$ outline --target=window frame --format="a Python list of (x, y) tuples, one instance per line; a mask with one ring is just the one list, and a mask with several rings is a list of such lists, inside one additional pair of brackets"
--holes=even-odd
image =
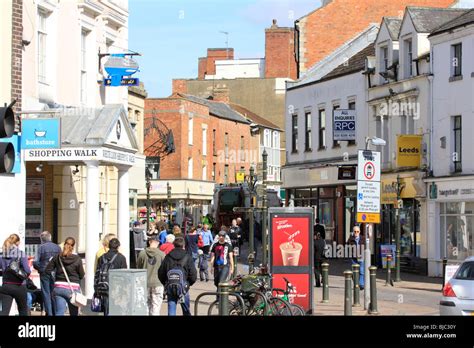
[(320, 108), (318, 111), (318, 150), (322, 150), (326, 149), (326, 112), (325, 108)]
[[(452, 69), (451, 76), (454, 77), (461, 77), (462, 75), (462, 42), (459, 42), (459, 43), (451, 45), (452, 49)], [(459, 54), (459, 57), (456, 55)], [(459, 50), (456, 49), (459, 48)]]
[[(462, 116), (460, 115), (455, 115), (457, 116), (453, 116), (453, 148), (455, 153), (458, 153), (458, 159), (457, 161), (453, 161), (454, 165), (454, 172), (458, 173), (463, 171), (462, 170)], [(459, 134), (459, 144), (458, 143), (457, 134)], [(457, 120), (459, 120), (459, 125), (457, 125)], [(459, 145), (459, 149), (458, 150), (458, 145)]]
[(298, 114), (293, 114), (292, 116), (291, 123), (292, 121), (291, 127), (292, 153), (298, 153)]
[[(332, 121), (334, 118), (334, 111), (340, 109), (340, 104), (334, 103), (332, 109)], [(332, 148), (340, 148), (341, 146), (341, 142), (338, 140), (334, 140), (333, 138), (333, 143)], [(334, 133), (333, 131), (333, 135), (334, 137)]]
[(305, 111), (305, 152), (311, 152), (312, 150), (312, 138), (311, 140), (312, 134), (312, 113), (309, 109), (308, 111)]

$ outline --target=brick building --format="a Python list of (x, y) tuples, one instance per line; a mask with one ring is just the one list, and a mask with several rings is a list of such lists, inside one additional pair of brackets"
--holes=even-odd
[[(172, 131), (174, 140), (175, 152), (159, 159), (160, 166), (149, 167), (151, 171), (160, 170), (152, 174), (152, 183), (150, 192), (152, 200), (152, 209), (158, 216), (170, 213), (168, 207), (176, 214), (176, 221), (180, 224), (185, 215), (193, 215), (194, 220), (206, 213), (213, 196), (215, 184), (236, 183), (236, 172), (243, 171), (248, 173), (250, 166), (256, 159), (254, 152), (258, 151), (259, 139), (250, 135), (250, 122), (226, 103), (228, 94), (222, 93), (222, 99), (216, 92), (216, 98), (211, 100), (174, 92), (169, 98), (147, 98), (145, 104), (145, 129), (152, 129), (145, 138), (144, 146), (147, 158), (157, 157), (153, 146), (160, 132)], [(167, 185), (171, 186), (171, 207), (167, 206)], [(144, 196), (139, 194), (139, 205), (144, 205)]]
[(448, 7), (457, 4), (455, 0), (331, 0), (324, 0), (323, 6), (295, 21), (296, 37), (297, 37), (296, 56), (298, 64), (298, 76), (333, 52), (356, 34), (363, 31), (372, 23), (379, 23), (382, 17), (387, 16), (403, 17), (404, 10), (406, 6)]

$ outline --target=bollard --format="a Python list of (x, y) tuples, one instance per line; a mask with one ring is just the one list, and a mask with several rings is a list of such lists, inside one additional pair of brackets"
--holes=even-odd
[(387, 269), (386, 278), (386, 282), (385, 286), (393, 285), (391, 281), (391, 268), (392, 256), (393, 255), (389, 254), (387, 256)]
[(442, 271), (443, 275), (442, 286), (442, 291), (444, 288), (446, 275), (446, 271), (447, 261), (448, 261), (445, 257), (442, 261), (442, 269), (443, 267)]
[(329, 302), (329, 291), (328, 276), (329, 264), (325, 262), (325, 263), (322, 264), (322, 268), (323, 286), (323, 298), (322, 302), (325, 303)]
[(229, 314), (229, 298), (230, 288), (233, 286), (229, 283), (225, 282), (226, 283), (219, 283), (218, 289), (219, 297), (219, 315), (222, 316), (228, 316)]
[(344, 311), (344, 315), (346, 316), (350, 316), (352, 315), (352, 311), (351, 290), (351, 285), (352, 280), (353, 272), (349, 270), (345, 270), (347, 271), (344, 271), (345, 285), (345, 294)]
[(360, 288), (359, 284), (360, 270), (360, 265), (356, 263), (352, 265), (353, 277), (353, 294), (354, 298), (353, 302), (353, 306), (356, 307), (360, 306)]
[(370, 275), (370, 297), (369, 310), (369, 314), (378, 314), (377, 306), (377, 302), (376, 281), (376, 273), (377, 267), (372, 265), (369, 269)]

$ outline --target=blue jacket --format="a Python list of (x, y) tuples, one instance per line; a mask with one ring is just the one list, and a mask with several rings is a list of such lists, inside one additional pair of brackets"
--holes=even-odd
[(47, 265), (52, 258), (60, 253), (61, 251), (60, 247), (56, 244), (50, 241), (49, 241), (40, 245), (37, 251), (35, 259), (33, 263), (33, 266), (40, 274), (44, 272)]
[(203, 240), (204, 246), (210, 245), (209, 246), (213, 244), (213, 239), (211, 231), (209, 230), (205, 231), (203, 229), (201, 233)]
[(5, 271), (8, 267), (12, 261), (19, 258), (21, 263), (21, 266), (26, 273), (30, 274), (31, 272), (25, 252), (19, 249), (19, 248), (15, 246), (10, 248), (8, 252), (4, 252), (3, 254), (0, 254), (0, 268), (2, 272), (3, 276), (3, 283), (5, 284), (9, 283), (10, 284), (14, 284), (21, 285), (22, 281), (17, 277), (9, 272), (5, 273)]

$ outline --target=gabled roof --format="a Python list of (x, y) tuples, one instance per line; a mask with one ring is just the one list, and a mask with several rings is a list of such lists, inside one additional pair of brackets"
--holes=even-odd
[(407, 9), (407, 13), (411, 18), (414, 25), (415, 29), (418, 33), (430, 33), (437, 28), (469, 11), (468, 9), (454, 8), (442, 8), (420, 7), (412, 7), (408, 6)]
[(128, 120), (127, 114), (123, 105), (119, 104), (107, 105), (100, 108), (66, 108), (58, 114), (61, 119), (61, 140), (62, 146), (101, 146), (107, 143), (109, 137), (116, 126), (118, 121), (121, 120), (122, 134), (128, 137), (129, 142), (120, 142), (123, 143), (128, 143), (131, 148), (137, 150), (138, 148), (137, 142), (133, 131)]
[(209, 108), (209, 113), (215, 116), (237, 122), (247, 124), (251, 123), (236, 111), (231, 108), (228, 104), (198, 97), (191, 95), (178, 93), (179, 96), (190, 101), (205, 105)]
[(376, 44), (372, 43), (353, 56), (344, 64), (339, 65), (338, 67), (320, 79), (325, 80), (331, 79), (356, 72), (361, 71), (365, 69), (365, 65), (366, 57), (375, 55), (375, 45)]
[(236, 111), (252, 122), (264, 127), (280, 131), (282, 130), (277, 126), (271, 122), (264, 118), (249, 110), (241, 105), (233, 103), (229, 103), (229, 105), (232, 109)]
[(474, 23), (474, 9), (472, 9), (467, 12), (444, 24), (433, 31), (430, 36), (432, 36), (440, 34), (447, 31), (473, 23)]
[(394, 17), (384, 17), (383, 19), (387, 26), (391, 39), (395, 41), (398, 41), (402, 20), (398, 18)]

